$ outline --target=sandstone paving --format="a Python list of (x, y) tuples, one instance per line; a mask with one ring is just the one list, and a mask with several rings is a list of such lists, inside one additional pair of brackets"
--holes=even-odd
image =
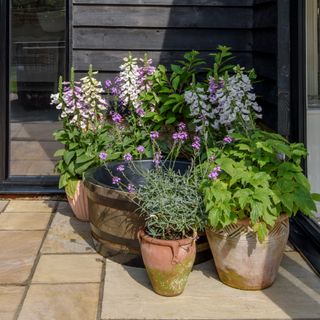
[(52, 212), (56, 209), (57, 203), (56, 201), (36, 200), (16, 200), (14, 201), (10, 201), (10, 202), (6, 208), (5, 211), (6, 212)]
[(45, 231), (0, 231), (0, 284), (23, 284), (29, 277), (44, 235)]
[(75, 282), (79, 283), (84, 282), (95, 282), (100, 283), (103, 263), (103, 258), (97, 254), (62, 254), (58, 255), (42, 255), (35, 271), (32, 281), (32, 283), (68, 283)]
[(4, 210), (8, 203), (8, 201), (2, 200), (0, 200), (0, 213)]
[(89, 223), (80, 221), (71, 214), (73, 213), (64, 211), (63, 213), (57, 211), (54, 218), (52, 222), (48, 233), (41, 250), (42, 253), (77, 253), (96, 252), (93, 248), (92, 238), (90, 232), (90, 227)]
[(99, 283), (88, 283), (86, 284), (35, 284), (30, 286), (19, 316), (17, 320), (96, 320), (97, 314), (99, 294)]
[(15, 316), (15, 314), (21, 302), (25, 289), (25, 287), (21, 286), (0, 286), (0, 319), (3, 320), (13, 320)]
[[(276, 281), (272, 287), (261, 291), (243, 291), (231, 288), (221, 283), (218, 278), (211, 261), (196, 266), (190, 276), (185, 292), (180, 296), (168, 298), (159, 296), (153, 292), (144, 269), (123, 266), (107, 260), (102, 311), (102, 319), (227, 319), (320, 319), (320, 280), (296, 252), (287, 252), (285, 256)], [(126, 304), (126, 308), (122, 308), (123, 300)]]
[(44, 230), (46, 229), (52, 213), (46, 212), (47, 213), (33, 212), (25, 212), (21, 213), (13, 212), (5, 212), (0, 215), (0, 230)]

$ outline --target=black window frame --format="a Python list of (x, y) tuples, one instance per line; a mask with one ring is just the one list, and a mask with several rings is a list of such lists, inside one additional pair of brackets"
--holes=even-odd
[[(9, 176), (10, 154), (10, 123), (9, 100), (9, 87), (10, 81), (9, 77), (10, 59), (10, 28), (11, 6), (11, 0), (0, 0), (0, 68), (2, 72), (0, 74), (0, 195), (17, 194), (25, 195), (29, 194), (34, 195), (40, 195), (63, 194), (64, 190), (58, 189), (59, 176)], [(65, 49), (65, 72), (66, 76), (70, 65), (69, 60), (70, 59), (69, 40), (70, 16), (69, 16), (71, 1), (66, 0), (66, 8)]]

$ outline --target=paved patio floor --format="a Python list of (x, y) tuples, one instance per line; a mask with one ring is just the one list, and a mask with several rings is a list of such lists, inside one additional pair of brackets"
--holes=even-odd
[(190, 276), (186, 290), (181, 296), (170, 298), (160, 297), (152, 291), (144, 269), (123, 266), (106, 259), (95, 253), (92, 244), (88, 223), (81, 222), (74, 218), (66, 202), (48, 201), (16, 200), (0, 202), (0, 320), (18, 319), (23, 320), (51, 320), (164, 319), (302, 319), (320, 319), (320, 279), (313, 272), (297, 252), (288, 246), (275, 285), (263, 291), (242, 291), (225, 286), (218, 279), (212, 261), (196, 266)]

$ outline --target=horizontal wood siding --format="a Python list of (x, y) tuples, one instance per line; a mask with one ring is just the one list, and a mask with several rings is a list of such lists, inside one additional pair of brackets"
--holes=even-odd
[(252, 67), (253, 34), (252, 30), (253, 18), (253, 0), (149, 0), (73, 0), (71, 7), (71, 61), (80, 77), (87, 68), (90, 63), (103, 74), (99, 76), (108, 78), (118, 71), (118, 67), (123, 57), (127, 55), (128, 50), (141, 57), (145, 51), (153, 58), (155, 64), (161, 63), (167, 65), (180, 58), (184, 52), (194, 49), (201, 51), (203, 56), (210, 52), (214, 51), (219, 44), (224, 44), (232, 47), (238, 58), (237, 62)]
[(258, 80), (260, 81), (256, 86), (256, 92), (259, 97), (259, 101), (263, 108), (263, 120), (267, 126), (275, 130), (278, 130), (278, 99), (277, 76), (277, 11), (277, 4), (275, 0), (254, 0), (253, 29), (253, 48), (252, 53), (253, 61), (253, 65), (258, 75)]

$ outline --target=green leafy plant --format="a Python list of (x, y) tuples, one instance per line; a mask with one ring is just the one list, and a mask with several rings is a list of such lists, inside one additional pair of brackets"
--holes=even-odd
[(206, 211), (208, 215), (208, 223), (211, 227), (219, 229), (234, 223), (239, 219), (249, 218), (253, 230), (257, 233), (259, 241), (263, 242), (268, 232), (268, 228), (272, 227), (277, 219), (281, 214), (294, 215), (299, 211), (308, 216), (312, 216), (316, 209), (314, 200), (320, 200), (319, 195), (311, 194), (308, 180), (303, 173), (300, 165), (301, 159), (308, 155), (302, 143), (290, 143), (283, 137), (277, 134), (257, 129), (243, 133), (232, 134), (222, 148), (213, 148), (209, 151), (216, 156), (214, 162), (206, 164), (211, 172), (201, 185), (204, 192)]

